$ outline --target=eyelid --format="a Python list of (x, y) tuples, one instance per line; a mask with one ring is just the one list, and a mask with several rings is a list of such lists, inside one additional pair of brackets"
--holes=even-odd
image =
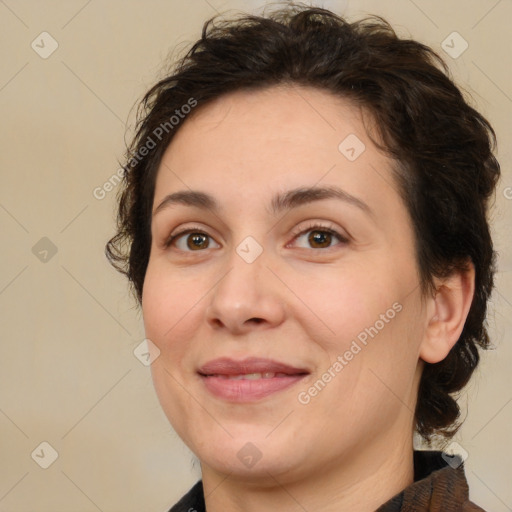
[[(203, 234), (207, 236), (211, 239), (214, 240), (214, 239), (205, 229), (198, 226), (190, 226), (176, 232), (174, 232), (165, 239), (164, 244), (164, 248), (169, 248), (176, 240), (184, 235), (192, 233), (198, 233)], [(219, 242), (214, 242), (217, 243)], [(194, 251), (189, 251), (192, 252)]]
[[(329, 233), (337, 237), (340, 241), (340, 243), (346, 244), (350, 242), (350, 238), (348, 234), (342, 234), (336, 226), (330, 222), (326, 221), (311, 221), (308, 225), (295, 228), (292, 232), (293, 236), (293, 240), (287, 244), (287, 247), (292, 243), (299, 237), (310, 231), (324, 231)], [(336, 244), (326, 248), (320, 249), (308, 248), (317, 252), (323, 251), (324, 252), (340, 244)]]

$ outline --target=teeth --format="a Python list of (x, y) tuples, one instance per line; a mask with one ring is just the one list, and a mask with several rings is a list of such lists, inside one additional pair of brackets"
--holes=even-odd
[(277, 377), (282, 377), (288, 375), (284, 373), (264, 372), (266, 373), (255, 373), (235, 375), (215, 375), (218, 377), (226, 379), (235, 380), (248, 380), (267, 379)]
[(253, 373), (249, 374), (233, 375), (228, 376), (228, 379), (237, 380), (255, 380), (265, 378), (271, 378), (275, 376), (275, 374), (273, 373), (268, 372), (266, 373)]
[(265, 372), (263, 373), (256, 373), (233, 375), (228, 375), (218, 374), (210, 375), (211, 377), (215, 377), (224, 379), (237, 380), (249, 380), (268, 379), (276, 377), (287, 377), (291, 376), (285, 373), (275, 372)]

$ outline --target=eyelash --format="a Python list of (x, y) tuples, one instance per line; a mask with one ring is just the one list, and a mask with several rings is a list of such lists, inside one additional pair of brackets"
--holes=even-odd
[[(299, 237), (311, 231), (318, 231), (322, 232), (327, 233), (336, 237), (341, 243), (345, 244), (349, 242), (348, 237), (341, 235), (331, 224), (327, 225), (311, 222), (305, 229), (304, 227), (296, 230), (292, 232), (293, 240), (295, 240)], [(324, 251), (334, 248), (336, 244), (322, 249)], [(314, 248), (309, 248), (312, 250), (319, 250)]]
[(203, 235), (211, 236), (206, 233), (205, 233), (203, 229), (198, 227), (192, 227), (181, 231), (173, 235), (172, 235), (165, 241), (164, 246), (165, 248), (169, 248), (174, 242), (176, 240), (180, 237), (187, 234), (194, 233), (205, 234)]
[[(313, 222), (305, 228), (300, 228), (302, 229), (292, 232), (293, 240), (295, 240), (299, 237), (311, 231), (320, 231), (335, 236), (343, 244), (347, 244), (349, 241), (348, 237), (342, 235), (330, 225), (324, 225)], [(201, 227), (191, 227), (174, 234), (165, 241), (164, 246), (167, 250), (178, 238), (191, 233), (196, 233), (205, 235), (211, 238)], [(324, 251), (334, 248), (336, 244), (322, 249)], [(318, 251), (320, 249), (310, 248), (309, 249)], [(188, 252), (202, 252), (200, 251), (185, 251)]]

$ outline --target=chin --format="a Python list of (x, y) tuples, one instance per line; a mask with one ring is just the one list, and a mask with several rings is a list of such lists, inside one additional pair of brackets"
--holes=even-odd
[(261, 484), (275, 485), (275, 480), (271, 477), (282, 478), (300, 472), (300, 468), (305, 468), (304, 459), (307, 455), (302, 447), (296, 446), (293, 437), (287, 436), (281, 438), (276, 435), (275, 439), (271, 439), (272, 435), (268, 437), (269, 429), (265, 429), (264, 433), (261, 429), (252, 436), (246, 433), (238, 435), (233, 434), (232, 438), (227, 436), (220, 440), (210, 437), (200, 445), (204, 448), (198, 450), (195, 446), (189, 446), (201, 462), (203, 470), (208, 467), (219, 473), (230, 475), (230, 478), (255, 481)]

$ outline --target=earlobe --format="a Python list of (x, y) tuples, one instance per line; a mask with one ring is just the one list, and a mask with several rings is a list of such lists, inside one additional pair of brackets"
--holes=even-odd
[(436, 280), (436, 291), (434, 296), (428, 299), (427, 311), (428, 315), (426, 328), (420, 350), (420, 358), (428, 363), (436, 363), (443, 360), (458, 340), (462, 332), (473, 299), (475, 284), (475, 273), (473, 264), (469, 262), (466, 270), (456, 271), (448, 277)]

